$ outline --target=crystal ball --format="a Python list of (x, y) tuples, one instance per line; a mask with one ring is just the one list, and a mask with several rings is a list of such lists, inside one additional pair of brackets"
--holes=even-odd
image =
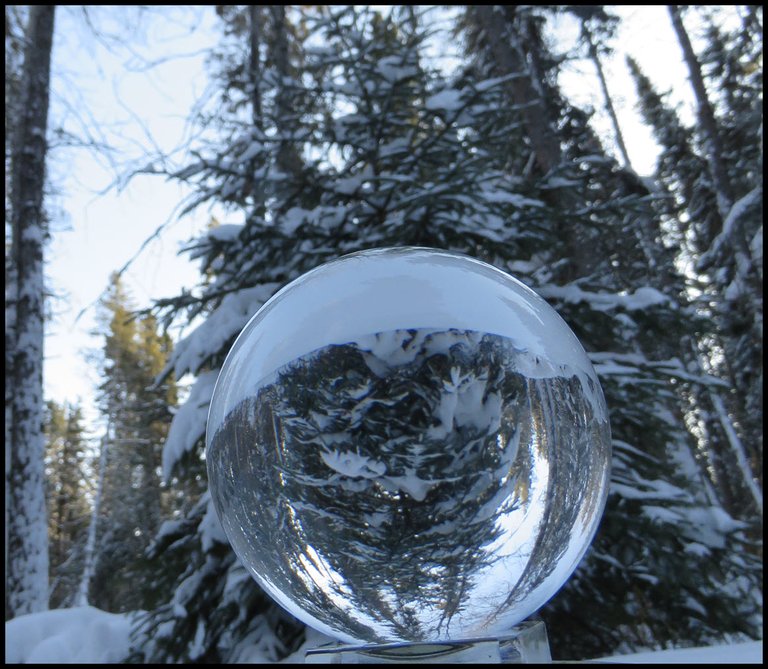
[(579, 341), (553, 308), (524, 284), (491, 265), (463, 255), (428, 248), (387, 248), (349, 254), (308, 272), (279, 291), (252, 317), (233, 345), (219, 375), (209, 409), (206, 454), (210, 490), (217, 514), (237, 556), (263, 589), (294, 616), (327, 635), (346, 642), (443, 641), (503, 635), (549, 600), (575, 569), (595, 533), (606, 500), (610, 465), (610, 430), (605, 402), (597, 376)]

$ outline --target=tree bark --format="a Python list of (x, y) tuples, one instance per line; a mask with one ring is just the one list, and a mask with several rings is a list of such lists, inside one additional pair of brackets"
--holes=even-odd
[[(510, 80), (508, 86), (514, 104), (521, 105), (524, 124), (535, 156), (535, 161), (541, 173), (545, 174), (560, 164), (561, 158), (561, 149), (555, 130), (549, 122), (549, 111), (533, 76), (521, 76)], [(467, 7), (475, 16), (478, 27), (485, 33), (493, 56), (496, 61), (498, 71), (507, 74), (517, 73), (530, 75), (530, 68), (517, 38), (509, 29), (509, 16), (496, 15), (505, 9), (497, 5), (478, 5)], [(514, 12), (516, 7), (506, 7), (507, 11)]]
[(697, 102), (699, 121), (708, 146), (708, 158), (711, 174), (717, 197), (718, 207), (722, 220), (726, 219), (733, 203), (733, 195), (723, 158), (723, 150), (717, 129), (713, 110), (708, 98), (700, 65), (682, 21), (679, 6), (668, 6), (672, 24), (680, 44), (689, 73), (691, 83)]
[(298, 178), (302, 170), (302, 163), (292, 138), (287, 136), (295, 124), (286, 121), (289, 117), (298, 113), (293, 104), (293, 94), (287, 89), (286, 81), (294, 75), (289, 56), (288, 27), (286, 17), (286, 6), (274, 4), (271, 8), (273, 25), (273, 37), (272, 60), (280, 79), (275, 100), (275, 124), (281, 140), (278, 147), (276, 163), (281, 172), (293, 178)]
[(23, 89), (21, 114), (12, 152), (11, 220), (13, 235), (12, 261), (16, 279), (15, 330), (12, 334), (12, 369), (7, 371), (9, 380), (12, 384), (10, 442), (5, 445), (10, 452), (9, 505), (7, 512), (8, 552), (7, 567), (6, 616), (11, 617), (48, 609), (48, 544), (45, 493), (42, 378), (44, 307), (43, 278), (43, 246), (45, 234), (43, 206), (50, 68), (55, 6), (30, 6), (22, 83)]
[(110, 437), (110, 425), (108, 424), (101, 446), (97, 489), (89, 525), (84, 557), (83, 571), (78, 590), (75, 597), (75, 606), (88, 606), (88, 599), (90, 586), (95, 570), (97, 556), (96, 551), (96, 541), (99, 517), (105, 477)]
[(249, 16), (250, 66), (249, 79), (252, 90), (251, 94), (253, 123), (256, 128), (262, 129), (262, 106), (260, 89), (261, 73), (261, 67), (259, 46), (261, 41), (258, 11), (258, 6), (253, 5), (249, 7)]

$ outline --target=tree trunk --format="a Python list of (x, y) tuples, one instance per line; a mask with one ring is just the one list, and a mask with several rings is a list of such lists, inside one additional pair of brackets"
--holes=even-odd
[[(535, 161), (541, 173), (545, 174), (560, 164), (561, 158), (561, 150), (557, 135), (549, 120), (549, 110), (533, 76), (520, 76), (510, 80), (508, 86), (514, 104), (521, 106), (524, 124), (535, 156)], [(505, 8), (497, 5), (468, 6), (468, 9), (474, 16), (478, 26), (486, 35), (498, 70), (506, 74), (518, 73), (522, 75), (530, 75), (530, 68), (516, 35), (510, 29), (511, 17), (502, 13)], [(516, 7), (506, 7), (507, 12), (514, 13)]]
[(582, 24), (582, 34), (588, 46), (590, 57), (595, 66), (600, 83), (605, 102), (606, 109), (611, 119), (614, 129), (617, 144), (626, 168), (631, 169), (631, 163), (612, 100), (608, 90), (607, 83), (597, 49), (592, 37), (591, 33), (584, 22)]
[(53, 33), (55, 6), (30, 6), (23, 75), (22, 113), (14, 140), (12, 163), (11, 219), (13, 234), (12, 262), (16, 280), (15, 331), (12, 335), (12, 369), (7, 372), (12, 384), (10, 442), (5, 445), (10, 452), (9, 505), (7, 512), (8, 541), (6, 615), (11, 617), (48, 609), (48, 542), (45, 498), (42, 378), (44, 298), (43, 287), (43, 245), (44, 241), (43, 190), (45, 176), (46, 134), (49, 99), (50, 62)]
[(249, 35), (250, 63), (249, 81), (252, 88), (251, 96), (253, 125), (257, 128), (262, 129), (262, 108), (260, 88), (261, 74), (261, 70), (259, 46), (261, 40), (260, 35), (258, 11), (258, 6), (253, 5), (249, 7), (249, 17), (250, 31)]
[(107, 464), (108, 451), (110, 436), (110, 427), (109, 424), (102, 442), (100, 456), (97, 489), (90, 521), (84, 555), (83, 571), (79, 587), (75, 599), (75, 606), (87, 606), (90, 583), (95, 572), (96, 558), (96, 540), (101, 503)]
[(280, 5), (271, 5), (274, 39), (272, 53), (272, 59), (280, 80), (275, 101), (275, 122), (280, 140), (276, 162), (279, 170), (293, 179), (298, 179), (302, 171), (302, 164), (293, 139), (287, 136), (288, 130), (294, 124), (287, 122), (287, 118), (298, 113), (292, 102), (293, 95), (291, 91), (287, 90), (286, 81), (294, 75), (290, 62), (286, 15), (286, 6)]
[(708, 98), (700, 65), (682, 21), (679, 6), (668, 6), (671, 21), (681, 47), (689, 73), (691, 83), (697, 102), (699, 122), (707, 143), (710, 171), (717, 197), (718, 206), (722, 220), (726, 219), (733, 202), (732, 191), (723, 159), (723, 151), (716, 124), (713, 110)]

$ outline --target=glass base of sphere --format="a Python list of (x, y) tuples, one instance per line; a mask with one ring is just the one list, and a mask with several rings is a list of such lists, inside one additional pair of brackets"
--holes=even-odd
[(305, 663), (331, 664), (438, 664), (447, 663), (528, 664), (552, 663), (545, 624), (541, 621), (526, 621), (514, 627), (509, 634), (503, 636), (429, 643), (399, 643), (360, 645), (333, 643), (324, 645), (306, 652)]

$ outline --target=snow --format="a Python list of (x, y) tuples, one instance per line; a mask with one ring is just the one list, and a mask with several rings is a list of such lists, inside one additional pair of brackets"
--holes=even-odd
[(709, 249), (697, 262), (696, 267), (697, 271), (704, 271), (717, 259), (725, 246), (731, 243), (734, 234), (746, 213), (754, 207), (762, 203), (762, 186), (758, 186), (734, 203), (730, 209), (723, 224), (723, 229), (713, 241)]
[(567, 188), (572, 187), (579, 186), (582, 184), (578, 181), (574, 180), (556, 176), (552, 176), (543, 184), (542, 188)]
[(244, 227), (242, 224), (222, 224), (217, 227), (212, 229), (207, 232), (206, 236), (211, 239), (221, 242), (230, 242), (235, 240)]
[(21, 616), (6, 622), (5, 664), (26, 663), (77, 663), (118, 663), (127, 655), (130, 646), (129, 637), (132, 614), (111, 614), (89, 606), (66, 609), (59, 609)]
[(204, 372), (199, 375), (191, 389), (188, 399), (178, 410), (173, 418), (163, 450), (162, 457), (163, 480), (169, 481), (174, 466), (183, 455), (193, 449), (196, 442), (204, 435), (209, 402), (213, 393), (218, 374), (218, 370)]
[(347, 195), (353, 195), (362, 185), (364, 176), (360, 175), (356, 175), (350, 177), (340, 178), (335, 181), (334, 188), (339, 193)]
[(250, 143), (242, 154), (240, 154), (239, 159), (242, 162), (246, 162), (251, 160), (265, 151), (265, 145), (258, 141), (254, 141)]
[(407, 469), (404, 476), (392, 476), (382, 479), (382, 484), (391, 483), (393, 487), (390, 489), (394, 492), (402, 491), (406, 493), (417, 502), (423, 501), (432, 488), (438, 481), (430, 481), (419, 478), (412, 470)]
[(628, 294), (600, 292), (600, 293), (585, 291), (572, 284), (564, 286), (548, 286), (539, 288), (538, 292), (544, 297), (562, 300), (567, 303), (588, 302), (593, 309), (600, 311), (608, 311), (613, 309), (622, 308), (628, 311), (642, 310), (652, 306), (672, 303), (671, 299), (653, 287), (646, 286), (637, 288), (634, 293)]
[(575, 160), (575, 162), (593, 164), (602, 164), (610, 162), (612, 160), (604, 155), (596, 154), (592, 154), (586, 156), (580, 157)]
[(413, 65), (403, 65), (401, 56), (387, 56), (379, 60), (376, 68), (379, 74), (388, 82), (393, 83), (415, 75), (419, 72)]
[(761, 265), (763, 258), (763, 226), (761, 225), (751, 240), (749, 248), (756, 265)]
[(440, 110), (447, 111), (454, 111), (461, 108), (463, 104), (461, 98), (461, 91), (454, 89), (445, 89), (429, 97), (425, 102), (425, 108), (434, 111)]
[(682, 489), (666, 481), (659, 479), (655, 480), (641, 479), (639, 475), (635, 475), (635, 481), (628, 481), (629, 485), (616, 482), (611, 483), (610, 490), (612, 494), (617, 494), (627, 499), (650, 500), (666, 501), (667, 500), (675, 500), (688, 501), (690, 497), (688, 493)]
[(180, 378), (187, 372), (195, 373), (205, 361), (211, 352), (223, 347), (227, 340), (236, 335), (264, 303), (280, 284), (267, 283), (238, 291), (225, 296), (220, 304), (200, 326), (178, 343), (168, 364), (174, 370), (176, 378)]
[(229, 545), (229, 542), (221, 524), (210, 496), (210, 492), (206, 492), (201, 499), (199, 504), (206, 504), (206, 510), (198, 528), (200, 537), (201, 547), (206, 554), (213, 548), (214, 543)]
[(332, 451), (330, 452), (322, 452), (321, 457), (327, 466), (340, 474), (351, 477), (376, 478), (385, 473), (387, 466), (383, 463), (349, 451), (345, 452)]
[[(25, 615), (6, 622), (6, 641), (5, 658), (6, 664), (32, 663), (73, 664), (119, 663), (129, 653), (131, 621), (135, 613), (111, 614), (89, 606), (55, 610)], [(731, 664), (762, 663), (762, 640), (708, 647), (639, 652), (634, 654), (601, 658), (597, 662), (666, 664), (671, 663), (714, 664), (720, 663)], [(282, 661), (282, 663), (302, 662), (306, 650), (327, 643), (329, 639), (308, 627), (307, 641), (300, 649)], [(266, 662), (263, 652), (254, 640), (255, 657)], [(240, 651), (240, 662), (246, 652), (245, 648)]]
[(608, 663), (642, 663), (665, 664), (669, 663), (680, 664), (762, 664), (762, 640), (744, 643), (723, 645), (700, 648), (692, 648), (642, 652), (629, 655), (606, 657), (599, 661)]
[(300, 207), (293, 207), (288, 209), (280, 220), (280, 227), (286, 235), (292, 235), (300, 225), (302, 225), (312, 213), (311, 211)]
[(480, 82), (475, 85), (475, 90), (482, 92), (489, 90), (500, 85), (501, 84), (516, 78), (520, 78), (522, 76), (526, 76), (521, 73), (512, 73), (503, 76), (487, 79)]
[[(517, 208), (534, 207), (545, 207), (544, 203), (540, 200), (525, 197), (519, 194), (509, 192), (505, 190), (489, 188), (484, 188), (481, 192), (483, 199), (489, 202), (498, 203), (510, 204)], [(468, 204), (473, 204), (470, 199)]]

